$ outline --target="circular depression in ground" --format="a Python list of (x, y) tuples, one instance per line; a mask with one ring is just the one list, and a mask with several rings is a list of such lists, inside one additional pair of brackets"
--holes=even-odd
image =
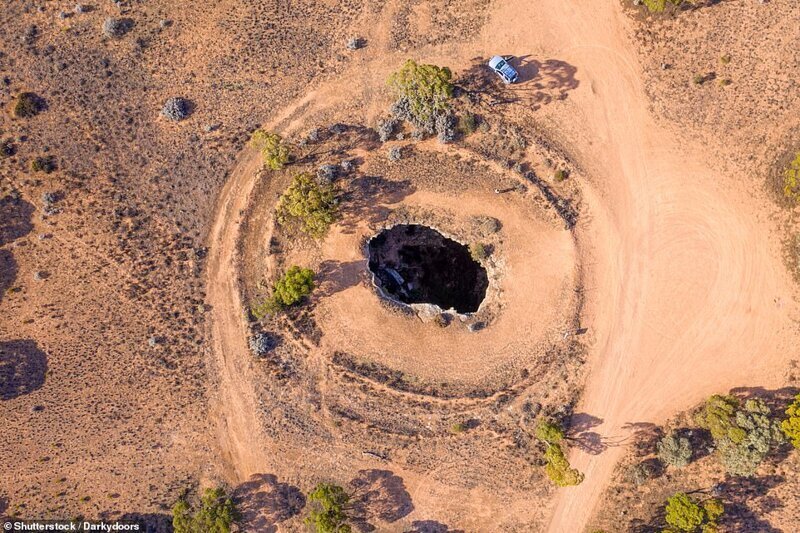
[(473, 313), (477, 311), (485, 297), (489, 282), (486, 269), (473, 258), (467, 246), (446, 237), (433, 228), (416, 224), (401, 224), (383, 230), (368, 242), (368, 267), (377, 285), (387, 297), (406, 304), (433, 304), (444, 310), (453, 310), (459, 313)]

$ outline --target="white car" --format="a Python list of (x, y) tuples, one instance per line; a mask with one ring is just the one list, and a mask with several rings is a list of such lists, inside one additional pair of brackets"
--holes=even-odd
[(519, 79), (519, 74), (508, 62), (503, 56), (494, 56), (489, 60), (488, 65), (506, 84), (516, 83)]

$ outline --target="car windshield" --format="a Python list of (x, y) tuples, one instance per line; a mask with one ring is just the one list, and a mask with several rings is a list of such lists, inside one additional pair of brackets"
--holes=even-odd
[(498, 69), (502, 69), (506, 64), (507, 63), (503, 60), (500, 60), (502, 61), (498, 62), (495, 68)]

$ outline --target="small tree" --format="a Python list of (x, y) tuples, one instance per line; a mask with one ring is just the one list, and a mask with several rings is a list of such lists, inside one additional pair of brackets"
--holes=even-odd
[(312, 507), (304, 522), (308, 525), (313, 526), (317, 533), (351, 533), (351, 528), (347, 523), (349, 519), (347, 512), (350, 498), (343, 488), (332, 484), (320, 483), (308, 494), (308, 499)]
[(677, 493), (669, 498), (665, 507), (665, 519), (670, 528), (665, 533), (676, 532), (686, 532), (691, 533), (695, 532), (710, 533), (716, 531), (717, 522), (724, 512), (724, 508), (721, 502), (715, 499), (710, 499), (700, 504), (695, 503), (686, 493)]
[(249, 145), (261, 152), (265, 166), (272, 170), (281, 170), (289, 160), (290, 156), (290, 150), (288, 146), (283, 143), (282, 137), (278, 134), (259, 129), (252, 134)]
[(333, 186), (329, 184), (320, 184), (309, 173), (302, 173), (295, 176), (290, 186), (280, 198), (276, 210), (277, 219), (280, 224), (285, 225), (295, 223), (299, 225), (301, 230), (315, 238), (320, 238), (324, 236), (335, 219), (336, 203)]
[(233, 502), (221, 488), (208, 488), (201, 499), (199, 508), (195, 509), (182, 497), (173, 507), (173, 526), (175, 533), (230, 533), (232, 523), (239, 519), (239, 514)]
[(679, 468), (685, 467), (689, 464), (692, 454), (692, 450), (689, 440), (683, 437), (679, 437), (674, 433), (664, 437), (657, 443), (658, 456), (663, 464), (673, 466)]
[(751, 476), (775, 444), (782, 442), (783, 438), (779, 423), (771, 418), (771, 411), (761, 399), (748, 399), (742, 407), (738, 399), (728, 396), (712, 396), (707, 402), (698, 419), (699, 424), (710, 431), (715, 442), (719, 458), (728, 473), (732, 475)]
[(547, 475), (557, 486), (561, 487), (578, 485), (584, 480), (584, 475), (576, 469), (572, 468), (561, 447), (560, 444), (548, 444), (545, 453), (545, 458), (547, 462), (545, 469)]
[(648, 10), (653, 13), (658, 13), (663, 12), (669, 5), (673, 6), (678, 7), (684, 3), (684, 0), (643, 0), (643, 3)]
[(800, 153), (799, 151), (784, 172), (784, 195), (796, 202), (800, 201)]
[(451, 82), (452, 74), (448, 68), (427, 64), (417, 64), (413, 59), (408, 59), (399, 70), (391, 75), (388, 80), (389, 85), (399, 99), (405, 99), (409, 105), (409, 111), (415, 120), (422, 123), (429, 120), (435, 115), (448, 109), (448, 102), (453, 95), (454, 88)]
[(800, 449), (800, 394), (798, 394), (793, 401), (787, 408), (785, 412), (788, 418), (781, 422), (781, 430), (794, 447)]
[(312, 292), (315, 287), (313, 270), (296, 266), (291, 266), (274, 284), (271, 296), (252, 309), (254, 316), (260, 320), (266, 316), (283, 310), (296, 304)]
[(538, 439), (548, 444), (559, 444), (564, 438), (564, 431), (559, 425), (545, 420), (541, 420), (536, 427), (535, 434)]

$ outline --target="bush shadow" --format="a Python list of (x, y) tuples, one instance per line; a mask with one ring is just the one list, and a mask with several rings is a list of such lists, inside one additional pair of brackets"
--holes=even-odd
[(12, 287), (16, 279), (18, 271), (18, 266), (13, 254), (9, 250), (0, 249), (0, 302), (2, 302), (3, 298), (8, 290)]
[(7, 196), (0, 200), (0, 246), (7, 244), (28, 234), (33, 230), (32, 217), (35, 210), (34, 205), (26, 201)]
[(370, 469), (361, 471), (348, 483), (352, 488), (351, 503), (356, 527), (361, 531), (374, 531), (378, 528), (372, 522), (377, 519), (384, 522), (393, 523), (411, 513), (414, 509), (414, 505), (401, 477), (388, 470)]
[(338, 293), (357, 285), (366, 278), (367, 261), (364, 259), (348, 262), (344, 262), (333, 260), (325, 260), (320, 264), (317, 276), (320, 283), (318, 295), (324, 297)]
[(437, 521), (431, 520), (417, 520), (412, 522), (411, 529), (406, 533), (467, 533), (463, 530), (450, 529), (447, 525)]
[(242, 517), (239, 523), (240, 527), (243, 531), (253, 531), (275, 533), (278, 529), (278, 524), (299, 514), (306, 504), (306, 498), (299, 488), (287, 483), (279, 482), (276, 476), (271, 474), (255, 474), (247, 481), (239, 485), (233, 492), (232, 496)]
[(0, 342), (0, 400), (9, 400), (32, 392), (44, 386), (47, 370), (47, 355), (39, 349), (35, 341), (31, 340), (12, 340)]
[(380, 176), (370, 176), (366, 175), (354, 178), (350, 181), (347, 189), (341, 195), (341, 200), (347, 203), (348, 207), (347, 212), (338, 222), (344, 233), (353, 233), (360, 222), (376, 224), (385, 220), (391, 211), (388, 205), (399, 203), (408, 196), (414, 193), (415, 189), (410, 180), (392, 181)]

